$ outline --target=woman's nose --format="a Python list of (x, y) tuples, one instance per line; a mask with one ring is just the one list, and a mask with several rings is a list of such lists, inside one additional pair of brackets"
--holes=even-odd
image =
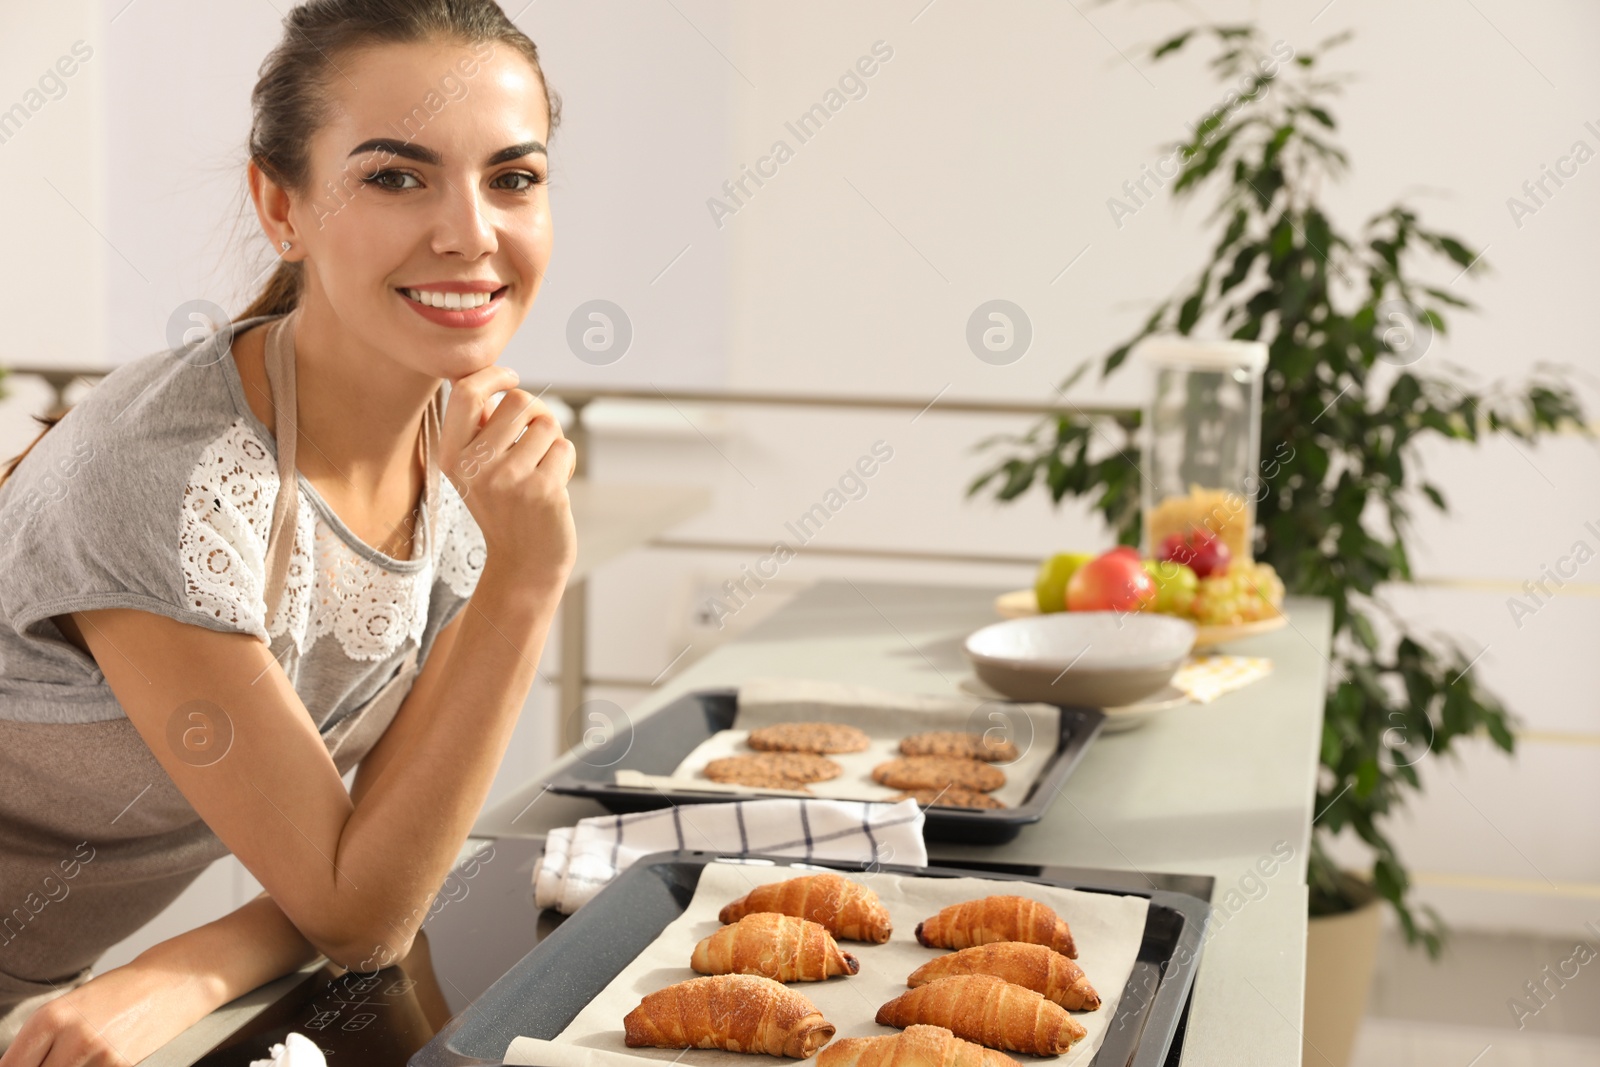
[(497, 250), (496, 232), (490, 218), (486, 216), (480, 192), (475, 185), (448, 181), (441, 207), (441, 216), (436, 225), (433, 246), (434, 253), (442, 255), (456, 254), (470, 260)]

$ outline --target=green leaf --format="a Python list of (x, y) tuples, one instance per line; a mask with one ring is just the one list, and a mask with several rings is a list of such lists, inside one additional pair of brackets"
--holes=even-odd
[(1357, 799), (1363, 799), (1371, 796), (1379, 780), (1379, 766), (1376, 760), (1368, 758), (1361, 763), (1358, 770), (1354, 789)]
[(1219, 296), (1224, 295), (1243, 282), (1256, 258), (1262, 253), (1263, 249), (1259, 244), (1248, 244), (1239, 249), (1228, 272), (1220, 283)]
[(1473, 304), (1451, 292), (1434, 287), (1424, 287), (1424, 292), (1440, 302), (1459, 308), (1470, 308)]
[(1378, 649), (1378, 639), (1370, 621), (1364, 615), (1356, 614), (1351, 617), (1353, 629), (1358, 639), (1364, 647), (1370, 651)]
[(1222, 239), (1218, 244), (1213, 254), (1214, 258), (1222, 255), (1237, 242), (1244, 232), (1249, 220), (1249, 215), (1242, 209), (1236, 211)]
[(1089, 369), (1091, 365), (1089, 361), (1086, 360), (1081, 362), (1078, 366), (1058, 387), (1058, 391), (1062, 393), (1069, 391), (1072, 387)]
[(1398, 413), (1411, 413), (1421, 399), (1421, 386), (1415, 376), (1408, 372), (1402, 372), (1391, 387), (1388, 400), (1389, 406)]
[(1515, 743), (1514, 738), (1502, 716), (1492, 716), (1486, 718), (1485, 724), (1489, 733), (1495, 744), (1508, 753), (1513, 751)]
[(1019, 495), (1031, 485), (1038, 467), (1040, 460), (1024, 461), (1017, 458), (1005, 463), (1006, 480), (999, 494), (1001, 500), (1010, 500)]
[(1225, 158), (1237, 130), (1231, 129), (1211, 141), (1198, 151), (1197, 155), (1184, 162), (1182, 172), (1172, 186), (1172, 192), (1175, 197), (1189, 190), (1213, 172), (1219, 163)]
[(1293, 247), (1294, 237), (1294, 226), (1289, 217), (1285, 215), (1280, 217), (1272, 232), (1270, 249), (1274, 267), (1280, 267), (1273, 272), (1281, 278), (1281, 263), (1286, 258)]
[(1159, 59), (1166, 55), (1180, 50), (1193, 34), (1194, 30), (1187, 30), (1163, 42), (1152, 51), (1149, 58), (1153, 60)]
[(1101, 374), (1102, 380), (1116, 370), (1127, 358), (1133, 346), (1133, 342), (1129, 342), (1118, 347), (1109, 354), (1103, 366)]
[(1451, 260), (1462, 267), (1466, 267), (1477, 259), (1477, 254), (1473, 253), (1457, 240), (1450, 237), (1440, 237), (1438, 241), (1439, 246)]

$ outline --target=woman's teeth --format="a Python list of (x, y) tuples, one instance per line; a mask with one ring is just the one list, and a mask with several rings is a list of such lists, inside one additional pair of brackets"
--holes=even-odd
[(416, 302), (438, 308), (454, 310), (468, 310), (481, 307), (491, 302), (492, 294), (486, 293), (431, 292), (413, 289), (403, 289), (405, 295)]

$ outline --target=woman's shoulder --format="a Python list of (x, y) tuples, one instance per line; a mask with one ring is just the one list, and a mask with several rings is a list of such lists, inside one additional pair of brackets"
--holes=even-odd
[[(124, 362), (103, 377), (42, 437), (35, 449), (49, 451), (51, 442), (69, 442), (130, 464), (160, 457), (170, 461), (186, 445), (198, 447), (222, 435), (234, 422), (242, 422), (252, 435), (272, 446), (271, 434), (247, 401), (247, 389), (232, 355), (232, 331), (220, 331), (195, 344), (153, 352)], [(17, 467), (17, 476), (27, 478), (26, 460)]]
[(207, 592), (218, 580), (249, 585), (249, 576), (260, 572), (277, 485), (275, 443), (246, 404), (227, 347), (218, 341), (154, 353), (124, 363), (101, 380), (29, 451), (0, 490), (0, 605), (12, 625), (28, 626), (38, 610), (83, 610), (90, 606), (147, 606), (178, 618), (201, 617), (210, 628), (261, 632), (257, 590), (234, 586), (232, 599), (241, 609), (223, 618)]
[(139, 357), (116, 368), (100, 381), (36, 442), (0, 489), (0, 528), (32, 519), (47, 502), (54, 508), (75, 497), (77, 506), (63, 512), (64, 517), (86, 509), (126, 521), (165, 510), (177, 522), (176, 506), (183, 500), (186, 488), (199, 482), (214, 483), (235, 471), (276, 475), (275, 442), (243, 399), (242, 386), (225, 350), (221, 360), (198, 362), (196, 352), (172, 350)]

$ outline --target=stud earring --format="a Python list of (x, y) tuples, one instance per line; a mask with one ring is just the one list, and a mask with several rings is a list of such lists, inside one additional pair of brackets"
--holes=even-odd
[(282, 248), (286, 253), (291, 247), (291, 243), (285, 240), (282, 244)]

